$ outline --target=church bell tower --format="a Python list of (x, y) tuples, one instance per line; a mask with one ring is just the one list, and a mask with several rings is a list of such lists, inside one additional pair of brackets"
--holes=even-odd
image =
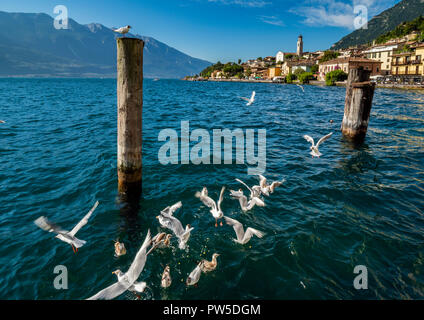
[(297, 42), (297, 54), (300, 58), (303, 54), (303, 39), (302, 35), (299, 35)]

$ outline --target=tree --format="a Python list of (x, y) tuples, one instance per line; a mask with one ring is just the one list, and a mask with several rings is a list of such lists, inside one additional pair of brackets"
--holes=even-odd
[(295, 77), (299, 77), (299, 75), (300, 75), (305, 72), (306, 72), (304, 69), (300, 68), (296, 68), (294, 72), (292, 73), (295, 75), (297, 76)]
[(313, 73), (317, 73), (319, 69), (319, 65), (317, 64), (316, 64), (312, 66), (310, 71)]
[(335, 85), (335, 82), (342, 81), (346, 80), (348, 78), (348, 74), (339, 69), (330, 72), (326, 74), (326, 84), (327, 86), (331, 86)]
[(309, 83), (310, 80), (314, 80), (315, 78), (312, 72), (304, 72), (298, 76), (300, 83), (304, 84)]
[(295, 75), (291, 73), (290, 73), (286, 76), (285, 81), (285, 82), (290, 84), (293, 83), (294, 80), (296, 80), (296, 75)]
[(335, 59), (341, 54), (338, 52), (330, 50), (326, 50), (324, 53), (323, 57), (319, 60), (319, 63), (322, 63), (331, 60)]
[(238, 59), (238, 64), (240, 65), (242, 61), (241, 59)]
[(262, 57), (258, 57), (257, 59), (258, 61), (262, 61), (264, 59)]

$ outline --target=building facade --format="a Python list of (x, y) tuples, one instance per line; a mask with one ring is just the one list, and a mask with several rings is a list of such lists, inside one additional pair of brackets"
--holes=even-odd
[(325, 77), (327, 73), (336, 70), (341, 70), (348, 73), (351, 68), (362, 67), (366, 70), (371, 70), (371, 76), (377, 75), (381, 75), (381, 62), (379, 61), (368, 59), (362, 58), (349, 57), (345, 58), (339, 58), (324, 62), (319, 64), (319, 81), (325, 81)]
[(423, 57), (424, 59), (424, 44), (421, 44), (413, 48), (413, 51), (394, 54), (393, 55), (391, 74), (395, 76), (410, 77), (423, 76), (424, 74)]
[(381, 67), (381, 74), (384, 75), (388, 75), (391, 73), (392, 61), (393, 52), (398, 48), (398, 44), (391, 44), (393, 45), (379, 46), (375, 47), (368, 49), (370, 50), (363, 51), (363, 53), (367, 59), (375, 60), (378, 61), (382, 62)]

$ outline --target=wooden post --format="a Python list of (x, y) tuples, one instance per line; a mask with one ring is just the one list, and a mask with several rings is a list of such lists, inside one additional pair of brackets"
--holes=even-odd
[(346, 93), (344, 115), (341, 127), (342, 133), (347, 137), (356, 140), (361, 140), (365, 138), (367, 130), (375, 87), (375, 83), (369, 82), (371, 71), (369, 70), (364, 70), (363, 67), (349, 69), (349, 73), (346, 88)]
[(141, 190), (142, 164), (142, 110), (143, 98), (142, 94), (143, 74), (143, 51), (144, 43), (142, 40), (134, 38), (117, 38), (117, 100), (118, 122), (117, 152), (118, 172), (118, 191), (124, 193)]

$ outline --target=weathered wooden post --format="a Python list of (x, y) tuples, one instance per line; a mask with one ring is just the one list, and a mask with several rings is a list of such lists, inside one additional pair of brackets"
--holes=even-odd
[(122, 193), (132, 192), (133, 191), (137, 192), (141, 190), (142, 169), (142, 112), (143, 98), (142, 94), (143, 74), (143, 51), (144, 43), (142, 40), (134, 38), (117, 38), (117, 100), (118, 122), (117, 152), (118, 178), (118, 191)]
[(357, 68), (353, 68), (349, 70), (348, 78), (346, 88), (344, 115), (341, 127), (343, 135), (354, 140), (361, 140), (365, 138), (367, 130), (375, 87), (375, 83), (369, 82), (370, 78), (371, 70), (364, 70), (362, 66)]

